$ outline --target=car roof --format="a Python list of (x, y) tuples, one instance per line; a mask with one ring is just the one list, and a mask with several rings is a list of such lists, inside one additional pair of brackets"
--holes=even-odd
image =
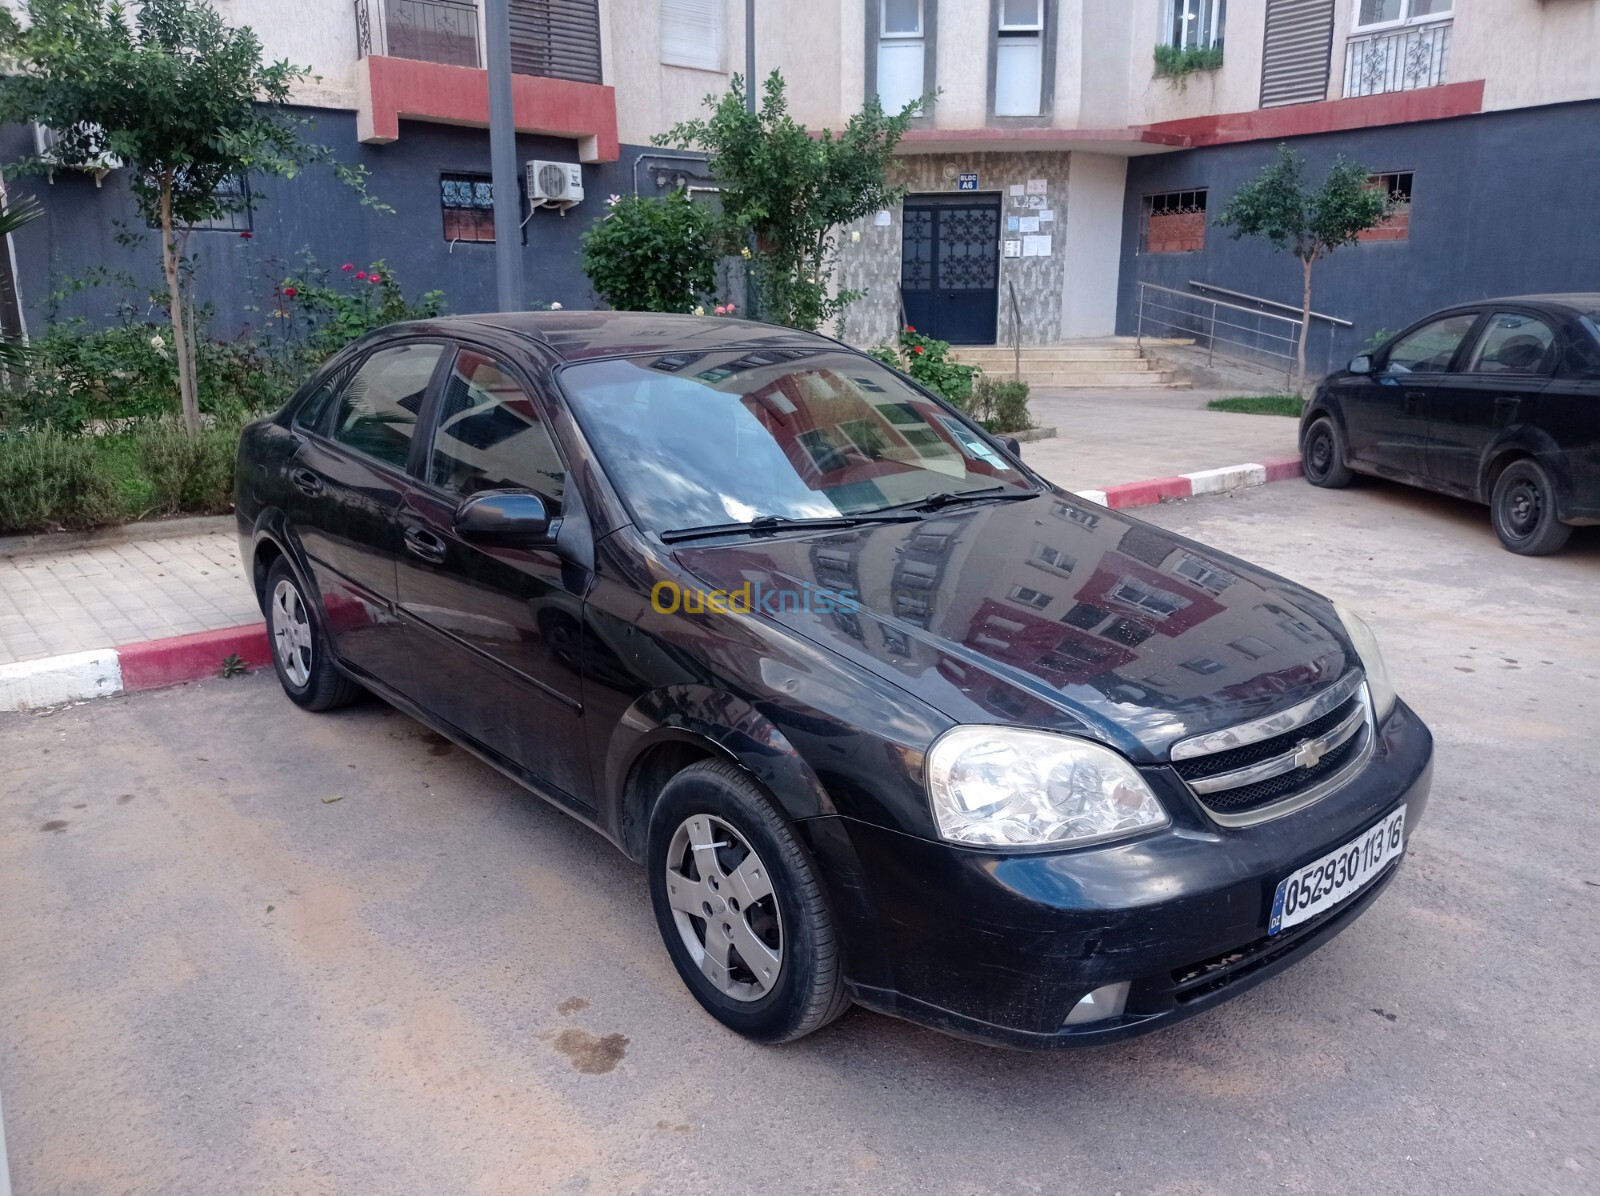
[(424, 327), (434, 332), (467, 334), (474, 329), (501, 334), (509, 333), (539, 341), (568, 363), (606, 357), (727, 350), (736, 348), (837, 349), (839, 343), (812, 333), (735, 318), (652, 313), (597, 311), (553, 311), (449, 316), (427, 321)]
[(1592, 311), (1600, 307), (1600, 293), (1545, 293), (1535, 294), (1491, 297), (1454, 304), (1438, 310), (1442, 312), (1485, 308), (1501, 304), (1515, 304), (1566, 307), (1579, 311)]

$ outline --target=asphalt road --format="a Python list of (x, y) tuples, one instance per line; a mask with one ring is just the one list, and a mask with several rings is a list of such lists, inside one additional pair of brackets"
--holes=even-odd
[(1332, 495), (1287, 482), (1233, 499), (1200, 500), (1150, 511), (1150, 519), (1270, 564), (1368, 609), (1403, 693), (1431, 723), (1439, 740), (1435, 798), (1396, 884), (1360, 922), (1315, 956), (1226, 1006), (1152, 1037), (1090, 1052), (1039, 1057), (974, 1046), (858, 1010), (802, 1044), (764, 1049), (733, 1038), (697, 1010), (671, 970), (648, 910), (643, 875), (599, 838), (379, 703), (319, 717), (290, 707), (267, 675), (0, 719), (0, 1074), (14, 1183), (19, 1194), (800, 1193), (1595, 1192), (1600, 1189), (1600, 804), (1595, 800), (1600, 533), (1584, 533), (1557, 559), (1522, 560), (1497, 548), (1482, 510), (1375, 484)]

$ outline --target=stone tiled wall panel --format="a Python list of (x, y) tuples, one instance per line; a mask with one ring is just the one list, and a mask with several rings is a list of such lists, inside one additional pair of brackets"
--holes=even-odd
[[(1001, 238), (1020, 240), (1023, 234), (1006, 231), (1006, 216), (1037, 216), (1039, 209), (1023, 206), (1029, 198), (1010, 196), (1011, 185), (1026, 187), (1030, 180), (1045, 179), (1044, 209), (1054, 213), (1054, 222), (1040, 224), (1040, 233), (1053, 237), (1050, 256), (1000, 259), (998, 341), (1009, 344), (1012, 324), (1007, 283), (1016, 290), (1023, 344), (1049, 344), (1059, 341), (1065, 269), (1061, 254), (1066, 218), (1066, 189), (1070, 155), (1065, 152), (994, 152), (916, 155), (895, 159), (891, 180), (907, 184), (909, 194), (957, 192), (957, 178), (945, 178), (948, 165), (957, 173), (978, 172), (980, 193), (1000, 193), (1002, 207)], [(877, 224), (871, 216), (843, 231), (838, 282), (841, 288), (862, 290), (867, 293), (847, 310), (839, 330), (843, 340), (866, 347), (891, 341), (897, 329), (903, 211), (897, 205), (887, 226)]]

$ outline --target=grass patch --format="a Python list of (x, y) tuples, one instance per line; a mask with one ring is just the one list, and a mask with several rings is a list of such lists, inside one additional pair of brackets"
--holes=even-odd
[(1276, 415), (1298, 418), (1304, 413), (1305, 401), (1297, 396), (1285, 394), (1258, 396), (1238, 396), (1215, 399), (1206, 404), (1209, 410), (1251, 414)]

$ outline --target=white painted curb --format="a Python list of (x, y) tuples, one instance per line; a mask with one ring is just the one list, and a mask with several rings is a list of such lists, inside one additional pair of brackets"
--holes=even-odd
[(1218, 493), (1263, 485), (1267, 483), (1267, 471), (1264, 465), (1252, 463), (1206, 470), (1179, 475), (1191, 481), (1191, 495)]
[(1107, 505), (1105, 490), (1081, 490), (1076, 492), (1080, 497), (1090, 502), (1103, 506)]
[(0, 711), (32, 709), (115, 694), (123, 688), (120, 660), (116, 648), (104, 648), (0, 666)]

